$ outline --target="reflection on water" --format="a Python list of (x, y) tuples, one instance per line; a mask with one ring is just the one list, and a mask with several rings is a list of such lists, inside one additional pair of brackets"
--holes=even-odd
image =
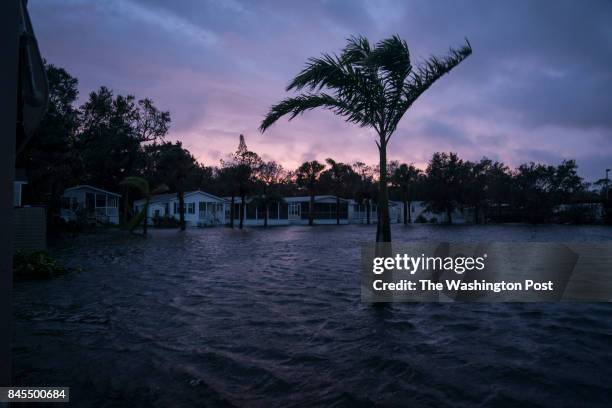
[[(222, 228), (187, 231), (183, 234), (173, 230), (153, 231), (149, 240), (109, 233), (84, 236), (65, 242), (53, 251), (68, 264), (82, 267), (84, 271), (44, 282), (17, 283), (14, 291), (15, 329), (15, 383), (19, 385), (58, 385), (71, 387), (71, 400), (81, 406), (216, 406), (220, 405), (291, 406), (313, 405), (366, 406), (374, 404), (443, 406), (523, 404), (528, 401), (545, 406), (608, 405), (612, 397), (612, 304), (400, 304), (378, 307), (360, 303), (359, 243), (371, 240), (375, 226), (299, 227), (237, 231)], [(482, 227), (397, 226), (393, 230), (395, 240), (468, 241), (612, 241), (612, 229), (604, 227), (524, 226)]]

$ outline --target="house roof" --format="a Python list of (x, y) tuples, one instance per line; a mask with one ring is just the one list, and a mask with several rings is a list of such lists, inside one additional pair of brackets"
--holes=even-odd
[[(310, 200), (310, 196), (300, 196), (296, 197), (284, 197), (284, 201), (288, 203), (303, 202), (309, 202)], [(336, 196), (330, 195), (316, 195), (314, 198), (315, 202), (325, 200), (327, 199), (336, 200)], [(340, 198), (341, 203), (342, 202), (347, 202), (351, 200)]]
[(94, 190), (94, 191), (102, 193), (119, 197), (121, 197), (121, 194), (119, 194), (105, 190), (89, 185), (78, 185), (73, 187), (67, 188), (64, 192), (79, 190), (84, 189)]
[[(156, 203), (177, 200), (177, 193), (166, 193), (157, 195), (151, 197), (149, 203), (151, 204)], [(194, 190), (196, 191), (185, 192), (184, 197), (186, 198), (198, 194), (200, 194), (212, 199), (222, 201), (226, 201), (225, 199), (214, 195), (209, 193), (204, 192), (200, 190)], [(144, 203), (145, 199), (139, 199), (133, 203), (138, 204)]]

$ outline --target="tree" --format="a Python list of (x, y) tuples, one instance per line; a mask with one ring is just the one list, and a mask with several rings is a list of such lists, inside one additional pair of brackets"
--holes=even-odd
[(426, 178), (428, 194), (427, 205), (427, 210), (436, 213), (442, 212), (446, 214), (448, 224), (452, 224), (452, 214), (459, 206), (461, 202), (462, 172), (465, 168), (463, 161), (454, 153), (443, 153), (437, 152), (433, 154), (426, 170)]
[(336, 198), (336, 224), (340, 226), (340, 195), (344, 192), (344, 188), (350, 176), (350, 172), (352, 171), (351, 167), (341, 162), (337, 162), (331, 158), (327, 158), (325, 162), (329, 165), (329, 169), (325, 172), (329, 172), (329, 176), (334, 186), (334, 194)]
[(282, 202), (282, 197), (278, 190), (278, 186), (286, 179), (286, 173), (281, 165), (273, 161), (269, 161), (261, 164), (257, 170), (257, 179), (261, 187), (261, 194), (255, 197), (253, 202), (264, 207), (264, 227), (268, 227), (268, 222), (270, 206)]
[[(256, 170), (262, 163), (261, 158), (254, 152), (248, 150), (244, 137), (241, 133), (239, 140), (239, 146), (235, 153), (226, 161), (221, 161), (222, 166), (227, 167), (233, 167), (231, 173), (235, 177), (235, 181), (241, 201), (240, 203), (239, 228), (243, 229), (246, 204), (246, 195), (253, 186), (256, 177)], [(231, 225), (233, 226), (233, 215)]]
[(185, 207), (184, 196), (186, 189), (186, 182), (190, 174), (197, 166), (197, 162), (188, 150), (182, 147), (182, 143), (178, 141), (175, 143), (165, 142), (157, 146), (156, 169), (169, 187), (176, 192), (178, 201), (179, 219), (180, 230), (184, 231), (186, 226), (185, 223)]
[(79, 122), (78, 111), (73, 107), (78, 95), (78, 80), (72, 76), (64, 69), (47, 63), (45, 67), (49, 88), (49, 102), (47, 112), (43, 119), (37, 132), (28, 142), (25, 147), (16, 158), (16, 167), (25, 169), (27, 174), (30, 193), (29, 202), (33, 204), (44, 204), (47, 208), (47, 223), (51, 228), (53, 218), (59, 216), (61, 202), (60, 198), (65, 188), (78, 181), (81, 164), (81, 154), (75, 147), (76, 141), (76, 133)]
[(340, 56), (325, 54), (319, 58), (311, 58), (305, 69), (292, 80), (287, 89), (307, 92), (286, 99), (273, 106), (262, 122), (260, 128), (263, 132), (279, 119), (287, 114), (291, 120), (303, 112), (319, 107), (327, 109), (344, 118), (349, 122), (374, 129), (378, 137), (377, 144), (379, 152), (379, 220), (376, 238), (377, 242), (391, 242), (391, 234), (388, 205), (387, 148), (390, 139), (402, 117), (411, 105), (439, 78), (450, 71), (473, 52), (469, 43), (457, 50), (451, 49), (449, 56), (443, 58), (431, 57), (420, 67), (413, 68), (407, 43), (397, 35), (378, 42), (373, 48), (365, 37), (351, 37)]
[(371, 166), (369, 166), (362, 162), (355, 162), (352, 166), (354, 172), (358, 175), (359, 179), (358, 187), (355, 194), (356, 200), (361, 203), (364, 203), (366, 211), (366, 222), (369, 226), (371, 222), (371, 201), (374, 194), (374, 189), (373, 170)]
[(228, 162), (222, 162), (222, 166), (219, 170), (216, 178), (220, 185), (220, 190), (221, 192), (230, 196), (230, 228), (234, 228), (235, 212), (235, 198), (239, 188), (238, 180), (239, 176), (237, 173), (237, 166), (233, 165)]
[(143, 236), (147, 237), (148, 222), (148, 218), (147, 220), (149, 203), (152, 196), (168, 191), (168, 187), (164, 184), (151, 191), (149, 186), (149, 182), (145, 178), (131, 176), (123, 180), (120, 185), (130, 188), (137, 189), (144, 198), (145, 201), (142, 210), (137, 214), (133, 218), (127, 225), (130, 233), (142, 223), (143, 232)]
[[(163, 141), (170, 125), (170, 113), (157, 110), (150, 98), (137, 101), (133, 95), (114, 95), (112, 91), (105, 87), (100, 87), (98, 91), (90, 93), (88, 99), (80, 108), (80, 125), (78, 139), (78, 147), (83, 157), (84, 172), (83, 177), (89, 183), (109, 189), (114, 189), (124, 177), (137, 175), (146, 160), (144, 145), (148, 143), (158, 144)], [(124, 199), (124, 218), (129, 207), (127, 193)]]
[(554, 205), (552, 195), (555, 170), (554, 166), (532, 163), (520, 165), (516, 170), (513, 178), (513, 182), (515, 189), (513, 197), (525, 220), (534, 223), (544, 222), (551, 218)]
[(324, 170), (325, 166), (314, 159), (313, 161), (305, 162), (296, 170), (296, 179), (299, 186), (307, 188), (310, 196), (309, 211), (308, 215), (309, 219), (308, 223), (311, 227), (314, 223), (314, 209), (316, 189), (320, 173)]
[(404, 163), (397, 165), (391, 175), (392, 183), (400, 189), (403, 203), (403, 216), (404, 224), (412, 223), (411, 214), (411, 210), (410, 210), (412, 198), (411, 191), (412, 184), (416, 182), (421, 172), (421, 171), (412, 164), (408, 165)]
[(512, 182), (512, 175), (509, 168), (503, 162), (494, 162), (488, 170), (488, 174), (489, 184), (487, 192), (487, 198), (497, 207), (496, 218), (498, 222), (502, 220), (502, 204), (510, 202), (512, 194), (513, 183)]

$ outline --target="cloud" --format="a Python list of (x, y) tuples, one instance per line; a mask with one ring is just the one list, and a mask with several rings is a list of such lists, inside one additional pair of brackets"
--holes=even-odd
[(81, 97), (103, 84), (119, 92), (151, 97), (161, 109), (170, 110), (173, 120), (169, 140), (180, 139), (201, 160), (208, 164), (218, 164), (219, 153), (234, 151), (239, 133), (245, 133), (249, 147), (291, 169), (305, 159), (333, 157), (344, 162), (359, 160), (376, 164), (377, 154), (371, 131), (345, 123), (328, 112), (311, 112), (289, 122), (281, 120), (262, 136), (257, 129), (268, 107), (287, 95), (284, 90), (290, 79), (302, 69), (308, 57), (341, 50), (347, 37), (360, 33), (375, 42), (396, 32), (408, 41), (415, 64), (432, 54), (443, 55), (450, 46), (460, 46), (467, 36), (475, 49), (472, 56), (433, 86), (411, 107), (391, 141), (389, 157), (408, 162), (424, 164), (435, 150), (455, 151), (467, 159), (476, 160), (484, 155), (516, 165), (529, 160), (558, 161), (569, 156), (577, 159), (583, 177), (598, 178), (601, 166), (612, 167), (606, 158), (612, 158), (612, 70), (612, 3), (605, 0), (589, 2), (588, 7), (571, 0), (526, 2), (454, 1), (409, 1), (323, 0), (310, 2), (218, 0), (187, 0), (173, 3), (163, 0), (135, 0), (99, 2), (93, 0), (38, 1), (28, 4), (42, 51), (50, 62), (65, 67), (80, 80)]

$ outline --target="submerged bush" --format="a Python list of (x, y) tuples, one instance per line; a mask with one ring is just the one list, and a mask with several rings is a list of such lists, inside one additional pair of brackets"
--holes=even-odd
[(67, 273), (70, 270), (52, 257), (45, 251), (27, 252), (18, 251), (13, 257), (13, 264), (14, 280), (26, 280), (47, 279)]
[(175, 218), (171, 216), (163, 215), (165, 216), (156, 216), (152, 218), (153, 223), (154, 227), (159, 228), (178, 228), (180, 224), (180, 221)]

